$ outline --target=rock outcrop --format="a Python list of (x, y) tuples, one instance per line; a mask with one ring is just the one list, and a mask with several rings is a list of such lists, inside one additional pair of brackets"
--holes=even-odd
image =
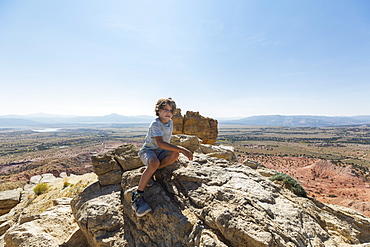
[(56, 201), (56, 205), (50, 208), (41, 214), (25, 217), (21, 217), (19, 223), (8, 230), (4, 237), (6, 247), (16, 247), (39, 246), (58, 247), (76, 231), (79, 229), (73, 218), (71, 208), (69, 204), (69, 200)]
[(114, 150), (105, 153), (94, 155), (92, 157), (92, 163), (94, 172), (98, 175), (99, 183), (103, 186), (121, 183), (122, 173), (127, 170), (131, 170), (142, 166), (143, 165), (138, 155), (139, 148), (131, 144), (127, 145), (121, 146)]
[(0, 216), (5, 214), (7, 213), (14, 207), (19, 203), (21, 196), (21, 189), (14, 189), (16, 190), (12, 190), (4, 191), (0, 192)]
[(190, 135), (194, 135), (201, 139), (203, 144), (209, 144), (214, 145), (218, 134), (218, 121), (214, 119), (206, 117), (200, 116), (199, 112), (187, 111), (183, 117), (181, 114), (181, 109), (177, 109), (177, 113), (173, 116), (174, 126), (173, 135), (181, 134)]
[[(268, 178), (274, 172), (258, 164), (249, 166), (235, 162), (233, 158), (227, 159), (209, 155), (220, 151), (225, 148), (205, 146), (204, 149), (209, 149), (207, 154), (198, 148), (193, 161), (189, 161), (181, 155), (179, 161), (163, 169), (157, 171), (154, 176), (154, 185), (146, 189), (145, 196), (154, 212), (139, 219), (130, 207), (131, 192), (135, 190), (144, 168), (135, 166), (122, 172), (121, 183), (104, 186), (101, 182), (91, 185), (72, 201), (71, 205), (76, 219), (90, 246), (238, 246), (357, 246), (370, 246), (370, 219), (350, 209), (321, 203), (314, 199), (298, 197), (278, 183), (271, 182)], [(233, 151), (226, 149), (225, 153)], [(248, 160), (248, 164), (254, 163)]]
[[(17, 204), (6, 214), (0, 216), (0, 247), (28, 247), (32, 246), (43, 247), (83, 247), (88, 246), (86, 238), (75, 221), (70, 204), (72, 197), (79, 193), (85, 188), (97, 180), (96, 174), (91, 173), (78, 176), (72, 175), (68, 176), (63, 172), (58, 178), (50, 174), (37, 175), (30, 178), (30, 183), (25, 186), (24, 190), (20, 189), (17, 190), (21, 195)], [(41, 183), (48, 183), (49, 190), (39, 195), (34, 194), (33, 188)]]

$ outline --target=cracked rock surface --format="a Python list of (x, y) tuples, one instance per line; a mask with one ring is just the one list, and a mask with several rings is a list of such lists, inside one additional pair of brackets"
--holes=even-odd
[(154, 176), (154, 185), (146, 189), (145, 198), (154, 211), (141, 218), (137, 217), (130, 206), (131, 194), (137, 186), (144, 167), (123, 171), (121, 184), (103, 186), (98, 183), (93, 184), (72, 201), (72, 209), (80, 228), (87, 238), (90, 246), (257, 246), (370, 246), (370, 219), (350, 209), (321, 203), (311, 198), (298, 197), (278, 184), (274, 183), (267, 178), (273, 173), (266, 168), (257, 169), (238, 163), (196, 152), (193, 162), (181, 156), (178, 162), (156, 172)]

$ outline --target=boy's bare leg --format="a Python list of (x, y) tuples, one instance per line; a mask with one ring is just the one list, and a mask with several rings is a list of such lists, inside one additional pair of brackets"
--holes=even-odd
[(148, 165), (142, 175), (138, 186), (138, 190), (143, 191), (144, 191), (145, 188), (150, 179), (154, 173), (159, 167), (160, 165), (160, 161), (155, 157), (153, 157), (148, 160)]
[(145, 170), (142, 175), (138, 186), (138, 190), (143, 191), (152, 176), (157, 169), (163, 168), (173, 163), (177, 160), (179, 156), (179, 152), (170, 151), (165, 154), (164, 158), (160, 161), (155, 157), (150, 158), (148, 162), (149, 164)]
[(170, 151), (166, 153), (164, 157), (160, 162), (160, 167), (159, 165), (158, 169), (163, 168), (167, 166), (172, 164), (173, 163), (177, 160), (179, 156), (179, 152), (174, 151)]

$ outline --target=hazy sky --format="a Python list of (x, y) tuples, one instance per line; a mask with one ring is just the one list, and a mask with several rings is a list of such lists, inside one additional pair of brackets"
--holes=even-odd
[(276, 114), (289, 115), (318, 115), (337, 116), (370, 115), (370, 1), (364, 0), (266, 0), (158, 1), (65, 0), (61, 1), (39, 0), (20, 0), (14, 1), (0, 0), (0, 115), (14, 114), (47, 113), (74, 115), (105, 115), (113, 113), (124, 115), (152, 115), (157, 98), (172, 97), (183, 110), (199, 111), (202, 115), (212, 117), (241, 117)]

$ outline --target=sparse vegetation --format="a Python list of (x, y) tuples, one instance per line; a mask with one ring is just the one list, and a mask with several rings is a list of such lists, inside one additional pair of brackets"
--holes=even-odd
[(50, 188), (48, 184), (46, 183), (41, 183), (37, 185), (36, 185), (34, 189), (34, 191), (36, 195), (40, 195), (46, 193)]
[(285, 187), (290, 190), (296, 195), (302, 197), (307, 197), (307, 193), (303, 187), (294, 179), (288, 175), (283, 173), (277, 173), (268, 179), (272, 180), (270, 181), (282, 181)]
[(72, 184), (66, 181), (63, 183), (63, 189), (64, 189), (72, 185)]

